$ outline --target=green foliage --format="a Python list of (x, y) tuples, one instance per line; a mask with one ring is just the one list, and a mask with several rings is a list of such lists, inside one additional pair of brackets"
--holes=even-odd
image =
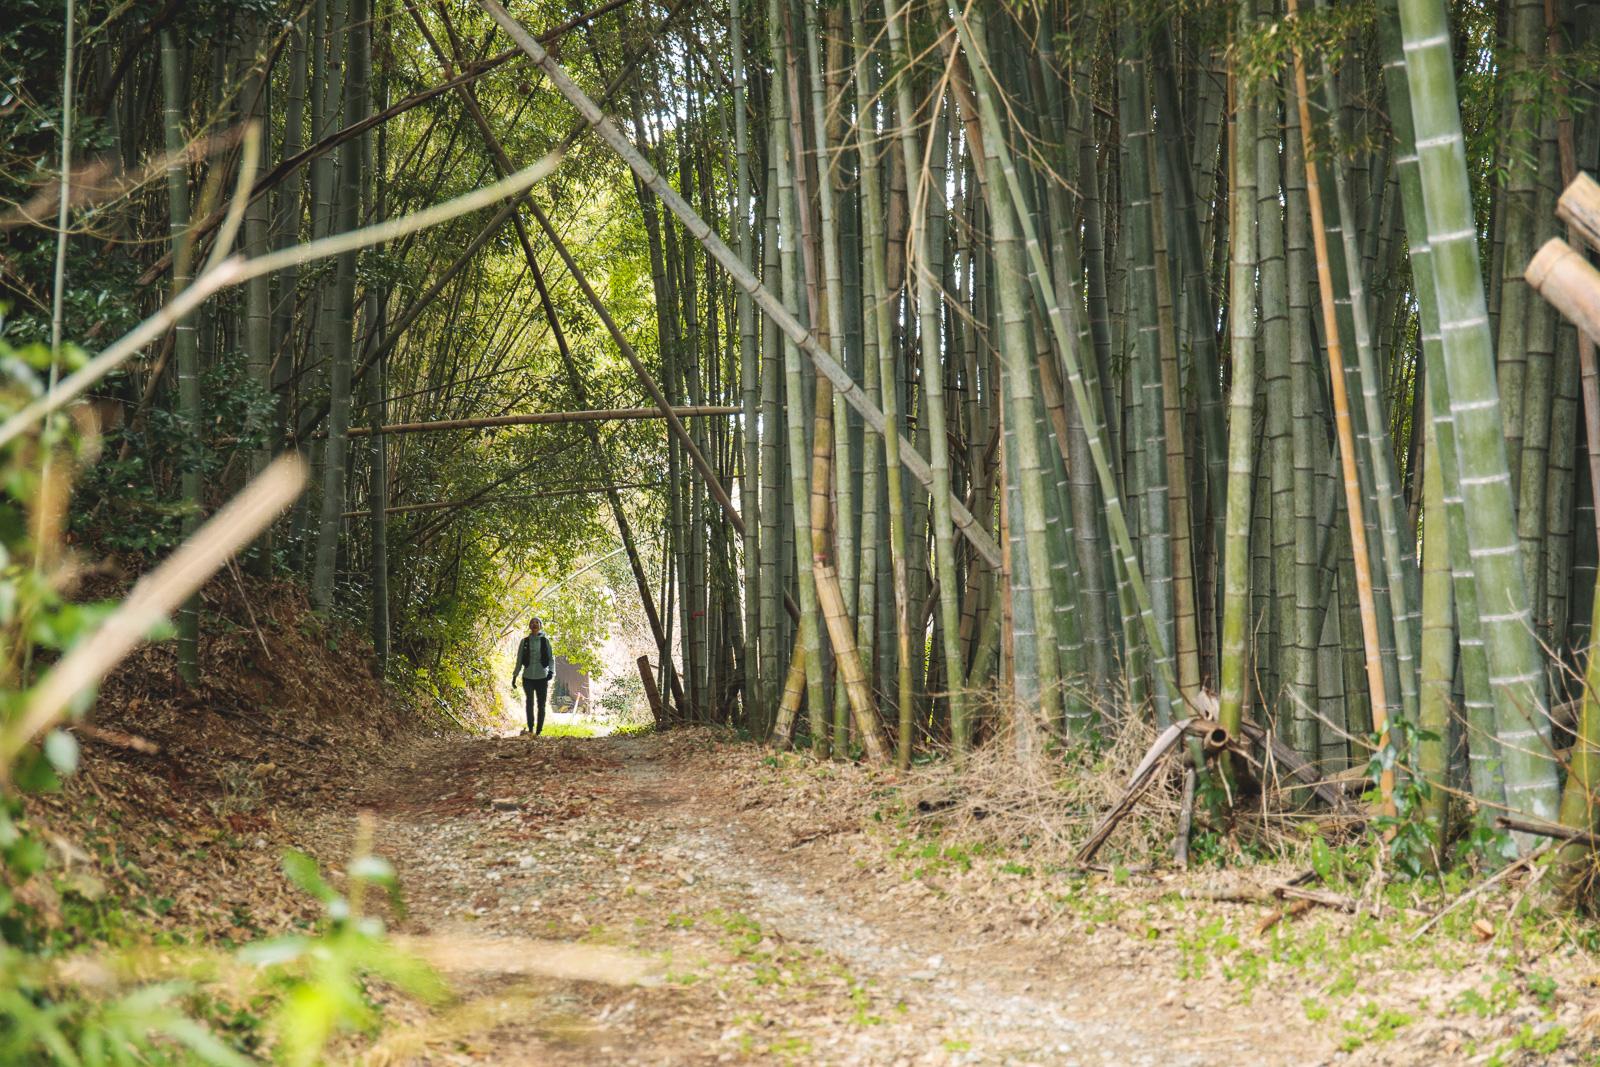
[(385, 889), (396, 907), (400, 901), (398, 884), (390, 864), (374, 856), (359, 853), (346, 871), (349, 894), (341, 895), (326, 882), (313, 859), (292, 849), (284, 858), (285, 873), (300, 888), (324, 904), (324, 917), (316, 935), (289, 935), (249, 945), (240, 952), (240, 958), (261, 968), (267, 984), (279, 991), (279, 1005), (269, 1025), (276, 1042), (278, 1061), (290, 1067), (307, 1067), (319, 1061), (323, 1049), (337, 1032), (347, 1029), (370, 1030), (377, 1022), (376, 1011), (366, 996), (366, 980), (376, 976), (411, 994), (436, 999), (443, 991), (439, 980), (424, 964), (390, 946), (384, 939), (384, 924), (374, 916), (362, 914), (363, 897), (370, 887)]
[[(219, 1034), (197, 1012), (223, 1010), (193, 981), (156, 981), (123, 988), (108, 982), (79, 987), (61, 971), (65, 957), (94, 963), (96, 952), (133, 934), (122, 907), (89, 877), (57, 878), (44, 842), (25, 817), (23, 795), (56, 789), (77, 767), (78, 747), (72, 735), (56, 729), (0, 767), (0, 1063), (19, 1065), (209, 1064), (236, 1067), (252, 1062), (240, 1050), (255, 1044), (259, 1018), (228, 1008)], [(338, 1029), (371, 1025), (376, 1015), (364, 991), (371, 976), (416, 994), (436, 994), (439, 984), (427, 970), (386, 943), (383, 923), (362, 913), (362, 898), (372, 886), (387, 891), (395, 908), (399, 898), (393, 872), (386, 863), (361, 853), (347, 870), (348, 895), (333, 891), (310, 859), (295, 852), (285, 859), (285, 870), (297, 884), (324, 904), (325, 918), (317, 931), (251, 946), (243, 956), (260, 968), (261, 986), (277, 1003), (271, 1025), (278, 1061), (298, 1067), (319, 1061), (326, 1043)], [(42, 493), (64, 494), (85, 447), (68, 420), (49, 420), (38, 439), (24, 438), (0, 455), (0, 597), (0, 738), (14, 731), (48, 660), (96, 636), (98, 624), (114, 604), (73, 604), (63, 597), (57, 510), (40, 506)], [(0, 339), (0, 420), (39, 393), (51, 353), (40, 345), (15, 347)], [(50, 923), (30, 901), (29, 885), (54, 881), (62, 899), (62, 920)], [(235, 397), (234, 415), (250, 421), (251, 400)], [(82, 358), (71, 349), (62, 356), (68, 369)], [(93, 693), (71, 710), (82, 714)]]
[(195, 428), (180, 413), (160, 407), (152, 408), (143, 420), (105, 435), (104, 456), (85, 470), (77, 491), (80, 505), (71, 512), (74, 536), (107, 551), (149, 557), (166, 553), (180, 541), (185, 520), (193, 518), (191, 509), (181, 502), (177, 482), (185, 472), (198, 471), (203, 485), (225, 486), (230, 470), (237, 477), (245, 469), (241, 459), (265, 445), (276, 401), (249, 377), (242, 354), (231, 353), (203, 371), (201, 388), (205, 403), (205, 425)]
[[(1441, 858), (1437, 849), (1435, 835), (1438, 829), (1428, 826), (1425, 813), (1433, 787), (1415, 766), (1416, 749), (1419, 742), (1439, 740), (1437, 735), (1396, 717), (1391, 723), (1385, 735), (1374, 734), (1371, 740), (1372, 753), (1367, 770), (1375, 785), (1384, 773), (1393, 773), (1396, 779), (1393, 793), (1395, 815), (1379, 814), (1373, 820), (1373, 827), (1387, 843), (1386, 860), (1391, 872), (1403, 879), (1418, 879), (1439, 872)], [(1376, 797), (1369, 793), (1368, 799), (1375, 801)]]

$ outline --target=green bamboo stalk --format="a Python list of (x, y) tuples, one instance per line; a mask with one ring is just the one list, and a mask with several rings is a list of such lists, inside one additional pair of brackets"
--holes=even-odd
[[(1307, 759), (1321, 759), (1323, 752), (1319, 707), (1318, 658), (1326, 613), (1338, 622), (1338, 611), (1327, 613), (1328, 597), (1318, 592), (1317, 447), (1324, 429), (1317, 393), (1311, 298), (1315, 282), (1298, 112), (1290, 85), (1283, 86), (1285, 125), (1283, 163), (1286, 269), (1289, 321), (1289, 350), (1293, 534), (1293, 650), (1286, 675), (1291, 745)], [(1330, 745), (1344, 743), (1329, 730)], [(1335, 602), (1350, 598), (1336, 595)]]
[[(1129, 403), (1135, 406), (1137, 432), (1127, 435), (1130, 446), (1139, 448), (1140, 461), (1127, 467), (1131, 475), (1137, 472), (1142, 507), (1140, 540), (1152, 611), (1163, 640), (1152, 649), (1158, 671), (1173, 674), (1172, 650), (1175, 646), (1171, 531), (1165, 448), (1160, 445), (1165, 408), (1161, 378), (1151, 164), (1152, 140), (1144, 58), (1132, 16), (1123, 16), (1118, 29), (1121, 59), (1118, 65), (1119, 117), (1124, 155), (1121, 171), (1127, 235), (1126, 247), (1133, 331), (1130, 367), (1136, 389)], [(1163, 730), (1173, 717), (1172, 697), (1163, 686), (1154, 691), (1156, 723)]]
[[(909, 766), (912, 753), (913, 712), (907, 569), (905, 556), (906, 530), (903, 488), (900, 475), (900, 442), (899, 391), (896, 383), (893, 309), (888, 272), (879, 158), (875, 151), (867, 150), (861, 156), (862, 211), (868, 287), (875, 298), (870, 305), (871, 328), (878, 359), (878, 372), (886, 431), (882, 436), (885, 456), (884, 479), (888, 515), (887, 534), (888, 563), (891, 567), (895, 634), (895, 705), (898, 711), (896, 764), (903, 769)], [(861, 0), (850, 0), (852, 26), (859, 67), (857, 82), (858, 106), (863, 99), (870, 101), (876, 92), (875, 63), (866, 34)], [(871, 107), (862, 109), (860, 114), (868, 114)]]
[[(944, 183), (934, 184), (926, 161), (920, 159), (912, 117), (916, 114), (910, 79), (910, 64), (898, 18), (891, 9), (885, 20), (891, 61), (903, 70), (895, 80), (895, 102), (902, 159), (907, 175), (921, 175), (913, 188), (911, 212), (912, 228), (908, 260), (915, 272), (918, 329), (921, 357), (921, 422), (929, 434), (929, 458), (933, 481), (931, 493), (935, 564), (939, 588), (940, 637), (950, 713), (953, 748), (958, 758), (966, 754), (971, 738), (959, 641), (959, 607), (953, 519), (950, 512), (951, 485), (946, 406), (944, 396), (938, 282), (932, 263), (934, 239), (941, 240), (928, 222), (931, 211), (944, 206)], [(937, 114), (942, 99), (934, 98), (930, 126), (935, 132), (940, 129)], [(936, 137), (929, 145), (928, 153), (943, 155)]]
[[(1248, 700), (1249, 660), (1247, 646), (1250, 617), (1249, 554), (1252, 511), (1254, 420), (1257, 368), (1255, 354), (1257, 186), (1256, 134), (1257, 116), (1254, 87), (1234, 73), (1233, 131), (1229, 147), (1230, 257), (1228, 314), (1232, 376), (1229, 405), (1228, 478), (1223, 560), (1223, 604), (1220, 637), (1218, 720), (1231, 733), (1239, 733)], [(1236, 32), (1240, 38), (1252, 31), (1254, 3), (1249, 0), (1240, 7)]]
[[(747, 720), (754, 716), (773, 680), (773, 653), (764, 643), (772, 639), (762, 624), (763, 601), (767, 594), (764, 583), (769, 578), (764, 557), (773, 548), (761, 540), (766, 528), (760, 472), (762, 433), (758, 431), (761, 400), (760, 355), (754, 310), (747, 292), (736, 292), (741, 402), (743, 409), (741, 505), (746, 523), (741, 545), (744, 582), (744, 617), (745, 669), (742, 690)], [(750, 219), (752, 204), (743, 10), (741, 0), (729, 0), (730, 57), (733, 88), (735, 183), (732, 219), (740, 260), (748, 270), (755, 270), (755, 237)], [(769, 422), (765, 434), (776, 432)]]
[[(794, 659), (804, 656), (806, 698), (815, 745), (823, 735), (823, 668), (819, 610), (812, 563), (811, 473), (805, 460), (811, 455), (806, 439), (807, 409), (800, 354), (792, 339), (783, 344), (784, 381), (787, 400), (785, 408), (797, 591), (800, 610), (799, 639)], [(795, 186), (791, 163), (787, 149), (790, 138), (787, 94), (776, 84), (770, 98), (774, 130), (771, 153), (775, 163), (779, 209), (779, 232), (791, 241), (799, 233), (795, 218)], [(787, 50), (782, 29), (785, 23), (781, 0), (768, 0), (768, 37), (775, 70), (782, 71)], [(780, 271), (784, 305), (798, 307), (800, 282), (789, 256), (780, 256)], [(792, 725), (781, 709), (774, 733), (777, 743), (789, 744)]]
[[(166, 179), (169, 209), (169, 229), (173, 269), (172, 292), (175, 297), (189, 287), (194, 250), (189, 235), (191, 208), (183, 126), (188, 99), (179, 47), (170, 29), (160, 33), (164, 140), (167, 154)], [(174, 343), (178, 383), (178, 404), (189, 433), (198, 439), (202, 414), (196, 324), (192, 319), (176, 324)], [(197, 593), (185, 599), (177, 612), (178, 675), (188, 686), (198, 682), (199, 598)], [(187, 509), (183, 525), (185, 537), (199, 525), (201, 503), (201, 473), (192, 456), (182, 472), (180, 492)]]
[(1499, 741), (1495, 732), (1495, 709), (1489, 686), (1488, 664), (1480, 626), (1477, 593), (1469, 547), (1456, 444), (1456, 430), (1448, 396), (1431, 246), (1428, 239), (1408, 80), (1396, 0), (1385, 0), (1380, 11), (1379, 38), (1383, 56), (1387, 96), (1397, 144), (1395, 163), (1407, 227), (1413, 287), (1416, 296), (1426, 380), (1433, 384), (1424, 390), (1439, 460), (1453, 587), (1454, 610), (1463, 686), (1463, 708), (1469, 743), (1469, 778), (1472, 791), (1487, 807), (1504, 802)]
[[(1448, 20), (1441, 0), (1400, 0), (1399, 11), (1422, 189), (1427, 238), (1433, 260), (1446, 387), (1457, 430), (1460, 481), (1466, 506), (1467, 532), (1496, 711), (1497, 733), (1503, 749), (1507, 804), (1515, 810), (1541, 818), (1556, 816), (1557, 772), (1548, 752), (1549, 740), (1542, 671), (1532, 629), (1514, 524), (1513, 501), (1489, 324), (1480, 271), (1478, 241), (1457, 102)], [(1408, 230), (1417, 233), (1417, 220), (1408, 218)]]
[[(1417, 771), (1430, 790), (1422, 811), (1437, 849), (1443, 849), (1447, 828), (1450, 719), (1455, 667), (1455, 642), (1448, 534), (1436, 425), (1430, 419), (1425, 422), (1423, 526), (1422, 531), (1422, 575), (1421, 652), (1418, 727), (1431, 736), (1420, 740), (1416, 751)], [(1423, 389), (1433, 388), (1431, 379), (1424, 378)]]
[(1305, 757), (1315, 759), (1314, 729), (1308, 728), (1311, 693), (1306, 681), (1313, 676), (1301, 660), (1310, 652), (1301, 641), (1296, 601), (1296, 517), (1294, 507), (1295, 472), (1292, 412), (1295, 396), (1287, 254), (1280, 173), (1280, 143), (1284, 139), (1278, 116), (1282, 96), (1274, 82), (1264, 81), (1257, 96), (1258, 124), (1256, 145), (1258, 242), (1260, 269), (1262, 392), (1266, 453), (1263, 467), (1269, 492), (1269, 519), (1264, 546), (1270, 558), (1270, 580), (1260, 591), (1270, 590), (1274, 638), (1270, 651), (1274, 672), (1263, 694), (1272, 706), (1287, 708), (1289, 743)]
[[(994, 136), (985, 136), (984, 147), (999, 171), (991, 170), (990, 185), (1003, 183), (1006, 188), (1003, 202), (1007, 211), (1014, 211), (1027, 255), (1027, 263), (1035, 300), (1046, 309), (1058, 355), (1065, 364), (1074, 400), (1083, 418), (1091, 456), (1100, 484), (1108, 519), (1129, 584), (1129, 591), (1151, 648), (1162, 648), (1162, 642), (1136, 556), (1115, 475), (1112, 471), (1101, 429), (1105, 421), (1088, 389), (1075, 346), (1079, 335), (1072, 322), (1073, 304), (1062, 305), (1054, 299), (1055, 289), (1047, 262), (1023, 199), (1022, 186), (1008, 148), (988, 75), (986, 52), (981, 45), (981, 16), (975, 7), (964, 16), (952, 0), (949, 11), (964, 50), (970, 58), (973, 81), (985, 131), (996, 131)], [(1177, 686), (1170, 675), (1158, 675), (1160, 683), (1174, 690)], [(998, 227), (998, 217), (990, 225)]]
[[(1029, 714), (1036, 705), (1044, 723), (1055, 722), (1060, 701), (1060, 676), (1045, 497), (1044, 460), (1039, 439), (1039, 409), (1034, 386), (1033, 348), (1029, 338), (1027, 288), (1029, 274), (1019, 239), (1018, 223), (1028, 212), (1017, 199), (1021, 191), (1002, 155), (1005, 130), (993, 101), (993, 90), (978, 61), (972, 65), (973, 85), (979, 103), (988, 179), (984, 189), (989, 202), (997, 288), (1002, 321), (1000, 344), (1007, 431), (1007, 464), (1016, 504), (1014, 538), (1020, 542), (1021, 554), (1013, 558), (1013, 596), (1016, 615), (1016, 697)], [(963, 18), (952, 4), (951, 13), (969, 56), (984, 56), (982, 17), (975, 8)], [(1027, 601), (1026, 614), (1017, 602)]]

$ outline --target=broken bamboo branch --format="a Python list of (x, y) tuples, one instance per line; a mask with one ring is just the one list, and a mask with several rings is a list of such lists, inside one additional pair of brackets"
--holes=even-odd
[[(380, 434), (407, 434), (466, 429), (479, 429), (538, 424), (560, 424), (597, 421), (634, 421), (659, 419), (665, 417), (661, 411), (654, 407), (529, 413), (524, 414), (413, 423), (399, 423), (379, 427)], [(741, 414), (741, 408), (734, 406), (682, 406), (672, 409), (678, 417), (709, 417)], [(351, 427), (348, 432), (349, 437), (367, 436), (372, 433), (371, 427)]]

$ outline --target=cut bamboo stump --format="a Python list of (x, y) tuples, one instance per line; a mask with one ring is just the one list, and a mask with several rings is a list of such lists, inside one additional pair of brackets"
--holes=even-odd
[(1579, 174), (1567, 187), (1558, 201), (1557, 214), (1560, 219), (1568, 224), (1592, 247), (1600, 251), (1600, 184), (1587, 174)]
[[(1600, 272), (1590, 265), (1584, 256), (1560, 238), (1550, 238), (1528, 263), (1524, 276), (1531, 287), (1592, 339), (1600, 339)], [(1586, 234), (1586, 239), (1593, 241), (1597, 239)], [(1595, 188), (1600, 196), (1600, 187)]]
[(1208, 757), (1229, 747), (1229, 734), (1219, 722), (1189, 717), (1172, 724), (1154, 742), (1133, 773), (1122, 795), (1102, 819), (1075, 857), (1077, 863), (1088, 864), (1116, 827), (1132, 810), (1137, 800), (1155, 780), (1155, 772), (1165, 758), (1173, 752), (1186, 735), (1200, 737)]

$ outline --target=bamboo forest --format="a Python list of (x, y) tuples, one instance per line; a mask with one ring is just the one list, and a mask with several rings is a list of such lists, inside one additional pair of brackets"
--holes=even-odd
[(1600, 4), (1563, 0), (0, 0), (0, 1064), (1600, 1064)]

